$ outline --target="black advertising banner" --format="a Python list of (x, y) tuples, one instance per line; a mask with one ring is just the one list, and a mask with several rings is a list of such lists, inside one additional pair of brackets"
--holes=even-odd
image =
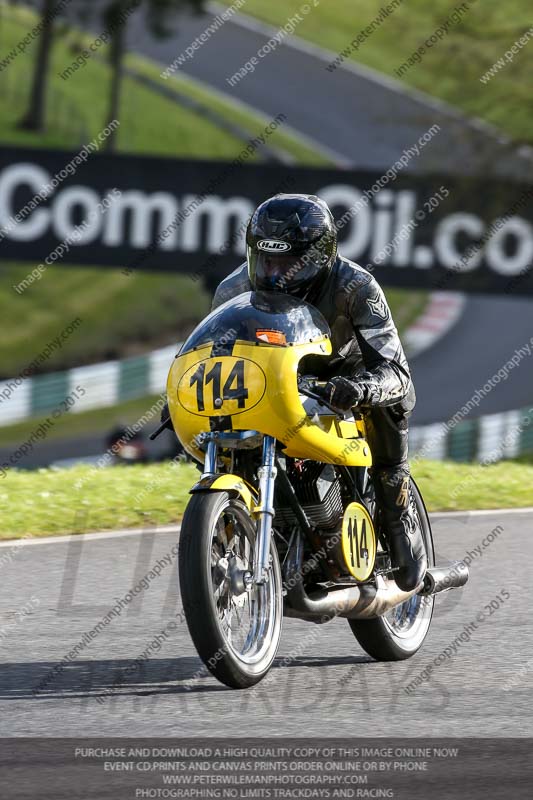
[(228, 739), (101, 738), (97, 739), (3, 739), (0, 754), (0, 778), (5, 796), (12, 800), (35, 798), (42, 800), (101, 800), (106, 797), (115, 800), (194, 798), (318, 798), (396, 798), (400, 800), (493, 800), (506, 798), (530, 800), (533, 776), (532, 739), (526, 739), (338, 738), (333, 739), (283, 738)]
[(373, 172), (214, 161), (197, 161), (121, 155), (80, 155), (70, 152), (0, 147), (0, 260), (32, 262), (38, 276), (52, 264), (120, 267), (128, 273), (139, 269), (188, 273), (212, 282), (236, 267), (244, 258), (244, 229), (257, 203), (278, 191), (315, 193), (325, 199), (333, 210), (339, 232), (340, 253), (372, 270), (384, 285), (508, 294), (533, 294), (533, 185), (448, 175), (409, 175), (406, 170)]

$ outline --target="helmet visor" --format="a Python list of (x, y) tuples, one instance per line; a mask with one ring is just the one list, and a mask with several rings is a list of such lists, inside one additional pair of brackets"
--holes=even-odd
[(247, 252), (248, 270), (251, 284), (257, 290), (293, 293), (306, 288), (315, 280), (320, 271), (320, 265), (307, 254), (298, 256), (293, 254), (271, 254), (248, 247)]

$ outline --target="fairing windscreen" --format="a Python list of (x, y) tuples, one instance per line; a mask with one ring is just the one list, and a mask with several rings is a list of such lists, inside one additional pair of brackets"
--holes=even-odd
[(183, 354), (201, 346), (212, 343), (221, 351), (225, 350), (237, 341), (287, 346), (321, 340), (330, 333), (328, 324), (318, 310), (304, 301), (286, 294), (271, 292), (246, 292), (228, 301), (211, 312), (197, 327), (186, 341), (179, 353)]

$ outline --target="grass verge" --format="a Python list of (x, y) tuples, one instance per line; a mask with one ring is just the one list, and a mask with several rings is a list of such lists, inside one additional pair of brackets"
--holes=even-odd
[[(90, 59), (84, 68), (77, 71), (66, 81), (58, 74), (75, 59), (80, 45), (85, 37), (76, 31), (55, 36), (49, 76), (48, 115), (47, 131), (40, 133), (23, 132), (16, 126), (25, 110), (29, 94), (33, 62), (37, 44), (36, 39), (23, 55), (14, 60), (0, 75), (0, 141), (4, 144), (23, 146), (71, 148), (85, 142), (83, 135), (93, 139), (104, 128), (111, 74), (108, 64), (96, 58)], [(232, 159), (242, 150), (241, 140), (197, 114), (139, 85), (132, 79), (124, 77), (117, 144), (118, 151), (122, 152), (218, 159)], [(31, 10), (18, 7), (5, 10), (0, 35), (1, 52), (6, 53), (16, 46), (17, 41), (35, 24), (37, 17)]]
[[(47, 469), (33, 472), (13, 471), (0, 483), (0, 507), (2, 511), (0, 539), (17, 538), (26, 535), (38, 536), (171, 523), (180, 520), (187, 502), (189, 489), (198, 477), (198, 471), (190, 464), (173, 465), (169, 462), (162, 464), (101, 469), (80, 465), (67, 470)], [(427, 461), (416, 464), (413, 470), (430, 511), (459, 510), (522, 507), (531, 505), (531, 486), (533, 482), (533, 464), (506, 462), (484, 467), (478, 465)]]

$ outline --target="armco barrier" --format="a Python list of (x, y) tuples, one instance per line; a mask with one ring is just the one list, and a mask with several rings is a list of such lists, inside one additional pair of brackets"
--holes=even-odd
[(439, 423), (411, 428), (410, 434), (410, 453), (411, 461), (425, 459), (448, 460), (466, 462), (478, 462), (486, 464), (504, 459), (510, 459), (528, 453), (533, 453), (533, 402), (531, 406), (516, 410), (486, 415), (475, 419), (465, 419), (453, 427), (448, 423)]
[(66, 371), (26, 378), (17, 387), (8, 380), (0, 384), (0, 426), (11, 425), (31, 417), (42, 417), (54, 410), (75, 387), (82, 386), (85, 391), (71, 409), (71, 413), (78, 413), (93, 409), (111, 406), (129, 400), (163, 392), (165, 388), (169, 367), (180, 345), (171, 345), (140, 356), (79, 367)]

